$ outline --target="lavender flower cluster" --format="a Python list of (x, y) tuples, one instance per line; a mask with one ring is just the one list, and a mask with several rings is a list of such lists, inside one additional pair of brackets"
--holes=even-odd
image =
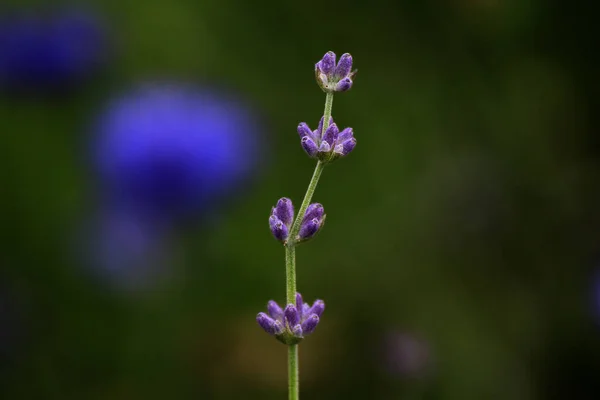
[(316, 300), (311, 307), (304, 302), (300, 293), (296, 293), (296, 304), (288, 304), (284, 310), (273, 300), (269, 301), (267, 307), (268, 315), (261, 311), (257, 316), (257, 322), (266, 332), (274, 336), (283, 343), (289, 345), (298, 343), (305, 336), (313, 333), (325, 308), (325, 303), (321, 300)]
[[(292, 202), (289, 198), (281, 198), (273, 208), (269, 221), (271, 231), (274, 237), (285, 244), (287, 242), (294, 218), (294, 208)], [(301, 223), (299, 233), (295, 239), (296, 243), (302, 242), (312, 238), (318, 232), (325, 222), (325, 215), (323, 206), (318, 203), (311, 203), (308, 207)]]
[(353, 84), (353, 79), (357, 71), (352, 71), (352, 56), (348, 53), (343, 54), (336, 66), (336, 54), (329, 50), (319, 62), (315, 64), (315, 75), (318, 85), (326, 92), (344, 92), (350, 89)]
[(301, 138), (301, 144), (306, 153), (312, 158), (316, 158), (324, 162), (330, 162), (347, 155), (356, 147), (356, 139), (354, 138), (352, 128), (348, 127), (344, 129), (340, 132), (338, 126), (334, 123), (333, 118), (330, 118), (329, 126), (323, 135), (323, 117), (322, 117), (316, 130), (312, 131), (305, 122), (299, 124), (297, 130)]

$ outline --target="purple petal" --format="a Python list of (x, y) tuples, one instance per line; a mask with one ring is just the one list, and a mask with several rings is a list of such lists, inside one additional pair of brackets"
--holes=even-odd
[(311, 138), (312, 138), (312, 131), (309, 127), (305, 122), (302, 122), (298, 125), (297, 130), (297, 131), (301, 138), (307, 136)]
[(278, 218), (288, 227), (290, 226), (293, 221), (294, 213), (294, 208), (292, 202), (289, 198), (283, 198), (279, 199), (274, 209), (273, 214)]
[(322, 141), (320, 146), (318, 150), (319, 152), (324, 153), (328, 153), (331, 149), (331, 148), (328, 142), (324, 141)]
[(357, 142), (355, 138), (352, 138), (342, 143), (343, 148), (341, 153), (344, 157), (345, 156), (351, 152), (355, 147)]
[(288, 304), (284, 311), (285, 318), (287, 322), (290, 327), (297, 325), (299, 321), (299, 317), (298, 312), (296, 308), (293, 304)]
[(307, 303), (303, 303), (302, 312), (303, 315), (309, 315), (308, 312), (310, 308), (310, 307)]
[(302, 324), (302, 329), (304, 334), (307, 335), (313, 332), (320, 320), (318, 315), (316, 314), (310, 314)]
[(352, 67), (352, 61), (353, 63), (352, 56), (348, 53), (344, 53), (340, 58), (340, 59), (335, 70), (335, 76), (339, 79), (346, 77), (351, 71)]
[(312, 139), (307, 136), (306, 136), (302, 138), (301, 143), (302, 146), (304, 150), (310, 157), (314, 157), (317, 153), (318, 152), (318, 148), (316, 144)]
[(301, 239), (306, 239), (310, 238), (316, 234), (320, 227), (320, 220), (316, 218), (306, 221), (304, 221), (301, 225), (300, 230), (298, 236)]
[[(313, 132), (315, 138), (321, 139), (322, 135), (322, 131), (323, 127), (324, 117), (321, 117), (317, 128), (315, 132)], [(330, 116), (329, 125), (332, 125), (334, 122), (333, 118), (331, 117)]]
[(335, 90), (337, 92), (344, 92), (348, 90), (352, 87), (353, 82), (350, 78), (346, 77), (338, 82), (336, 85)]
[(296, 293), (296, 306), (299, 316), (299, 318), (300, 322), (303, 318), (302, 314), (303, 312), (303, 305), (304, 305), (302, 296), (300, 293)]
[(348, 127), (344, 129), (338, 134), (337, 143), (342, 143), (347, 140), (353, 137), (353, 129), (350, 127)]
[(278, 320), (283, 320), (283, 312), (282, 308), (274, 301), (272, 300), (268, 302), (267, 309), (268, 313), (273, 319)]
[(322, 140), (327, 142), (331, 146), (333, 146), (337, 138), (339, 133), (339, 129), (335, 123), (332, 123), (327, 129), (324, 135)]
[(309, 309), (308, 314), (315, 314), (320, 317), (321, 317), (322, 314), (325, 308), (325, 304), (324, 301), (320, 300), (316, 300), (313, 304), (313, 306)]
[(272, 335), (276, 334), (275, 333), (275, 320), (274, 320), (264, 313), (262, 312), (261, 312), (257, 314), (256, 320), (257, 322), (261, 327), (266, 332)]
[(319, 203), (313, 203), (308, 206), (307, 210), (303, 219), (303, 221), (305, 221), (316, 218), (320, 220), (323, 217), (324, 213), (324, 207)]
[(283, 222), (273, 215), (269, 219), (270, 228), (273, 235), (277, 240), (281, 241), (285, 241), (288, 236), (288, 228)]
[(323, 56), (319, 63), (319, 66), (321, 70), (324, 74), (329, 75), (334, 71), (336, 64), (336, 56), (334, 52), (330, 51)]

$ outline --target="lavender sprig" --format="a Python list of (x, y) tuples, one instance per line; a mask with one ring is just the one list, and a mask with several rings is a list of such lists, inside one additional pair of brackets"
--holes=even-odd
[(311, 307), (304, 303), (300, 293), (296, 293), (296, 300), (295, 304), (288, 304), (284, 310), (273, 300), (269, 301), (267, 307), (268, 315), (261, 311), (257, 316), (257, 323), (268, 333), (274, 336), (283, 343), (289, 345), (294, 345), (300, 342), (304, 337), (313, 333), (325, 308), (325, 303), (321, 300), (316, 300)]
[(311, 307), (302, 301), (302, 297), (296, 290), (296, 276), (295, 249), (297, 245), (314, 237), (321, 230), (326, 217), (323, 206), (318, 203), (310, 203), (325, 165), (347, 155), (355, 148), (356, 144), (352, 128), (345, 128), (341, 132), (331, 116), (334, 93), (348, 91), (352, 86), (356, 71), (352, 71), (352, 55), (344, 53), (337, 64), (335, 53), (329, 52), (314, 66), (317, 83), (326, 93), (324, 114), (316, 130), (312, 131), (306, 123), (300, 123), (297, 128), (302, 147), (309, 156), (318, 160), (307, 190), (298, 212), (294, 219), (294, 209), (291, 199), (281, 198), (272, 209), (269, 219), (269, 225), (272, 235), (285, 246), (286, 273), (286, 306), (284, 310), (274, 301), (269, 301), (267, 308), (268, 313), (261, 312), (257, 316), (257, 323), (267, 332), (288, 346), (288, 378), (289, 400), (299, 400), (298, 359), (298, 343), (306, 336), (312, 333), (320, 321), (325, 305), (322, 300), (316, 300)]

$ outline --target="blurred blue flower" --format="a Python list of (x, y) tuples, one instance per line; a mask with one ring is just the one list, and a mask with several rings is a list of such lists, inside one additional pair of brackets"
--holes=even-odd
[(60, 88), (75, 83), (88, 76), (102, 64), (106, 57), (107, 37), (104, 27), (95, 14), (84, 10), (67, 8), (54, 10), (46, 14), (29, 11), (0, 15), (0, 85), (5, 88), (17, 89), (42, 90)]
[(215, 91), (179, 85), (151, 84), (142, 87), (114, 100), (100, 117), (93, 149), (94, 163), (100, 178), (100, 182), (109, 202), (119, 204), (120, 208), (135, 210), (138, 215), (145, 215), (165, 223), (210, 214), (211, 208), (217, 203), (238, 190), (256, 170), (258, 158), (259, 128), (254, 114), (238, 100)]

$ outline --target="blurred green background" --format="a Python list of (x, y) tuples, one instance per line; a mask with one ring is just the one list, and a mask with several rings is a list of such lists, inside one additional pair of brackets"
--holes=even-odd
[[(351, 52), (359, 72), (352, 91), (335, 97), (333, 115), (340, 126), (353, 126), (359, 144), (353, 154), (326, 169), (314, 199), (326, 205), (328, 223), (317, 239), (297, 251), (298, 287), (308, 301), (322, 297), (328, 306), (317, 332), (300, 346), (301, 390), (303, 399), (589, 399), (600, 397), (600, 347), (592, 276), (597, 265), (599, 178), (597, 51), (599, 28), (591, 5), (584, 2), (496, 0), (329, 2), (257, 2), (226, 0), (107, 0), (94, 5), (108, 23), (115, 53), (109, 66), (90, 83), (59, 99), (2, 97), (0, 105), (1, 280), (12, 313), (1, 334), (0, 397), (4, 399), (286, 399), (286, 350), (257, 327), (255, 317), (270, 298), (284, 302), (284, 249), (273, 240), (266, 226), (269, 209), (281, 195), (300, 203), (315, 164), (301, 150), (295, 128), (301, 120), (315, 126), (323, 110), (324, 95), (314, 82), (313, 66), (326, 51)], [(211, 221), (183, 229), (174, 240), (178, 256), (171, 261), (172, 274), (146, 291), (121, 291), (88, 277), (69, 248), (78, 225), (95, 207), (94, 183), (84, 153), (90, 122), (109, 98), (139, 81), (165, 78), (193, 82), (225, 83), (239, 92), (265, 115), (265, 167), (249, 189), (209, 217)], [(14, 7), (35, 2), (12, 1)]]

